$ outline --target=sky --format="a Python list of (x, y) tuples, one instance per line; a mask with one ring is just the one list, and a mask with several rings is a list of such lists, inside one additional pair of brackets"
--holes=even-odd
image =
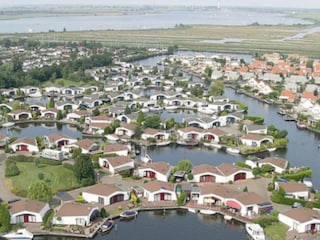
[[(185, 5), (201, 6), (205, 5), (216, 6), (218, 5), (218, 0), (157, 0), (13, 0), (15, 1), (7, 0), (0, 0), (0, 6), (32, 5), (51, 4), (63, 4), (86, 5), (169, 5), (180, 5), (187, 6)], [(221, 4), (221, 7), (225, 6), (227, 7), (231, 6), (248, 7), (270, 7), (279, 8), (307, 8), (311, 9), (318, 8), (320, 9), (320, 0), (268, 0), (264, 1), (258, 0), (220, 0)]]

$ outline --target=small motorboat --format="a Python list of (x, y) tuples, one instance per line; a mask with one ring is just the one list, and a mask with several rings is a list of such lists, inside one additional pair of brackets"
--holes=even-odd
[(210, 209), (200, 209), (200, 211), (199, 212), (204, 215), (212, 215), (216, 214), (216, 211), (214, 211)]
[(224, 215), (224, 219), (228, 221), (232, 220), (232, 216), (228, 215)]
[(120, 219), (123, 220), (127, 220), (135, 218), (138, 214), (138, 212), (134, 210), (126, 210), (128, 211), (123, 211), (120, 215)]
[(253, 240), (265, 240), (265, 235), (263, 229), (259, 224), (247, 223), (245, 227), (247, 232)]
[(10, 240), (29, 240), (33, 239), (33, 234), (26, 229), (18, 229), (17, 231), (8, 233), (4, 235), (0, 236), (2, 237)]
[(5, 122), (7, 123), (3, 123), (2, 126), (2, 127), (7, 128), (13, 127), (15, 124), (14, 122)]
[(107, 219), (101, 226), (100, 228), (101, 232), (109, 232), (113, 227), (115, 223), (114, 222), (112, 219)]
[(230, 153), (231, 154), (239, 154), (240, 153), (240, 149), (235, 147), (228, 147), (227, 149), (226, 147), (226, 152)]

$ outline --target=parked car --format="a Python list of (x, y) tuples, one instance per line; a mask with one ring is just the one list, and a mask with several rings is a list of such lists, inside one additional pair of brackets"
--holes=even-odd
[(292, 208), (300, 208), (304, 206), (299, 202), (294, 202), (292, 206)]

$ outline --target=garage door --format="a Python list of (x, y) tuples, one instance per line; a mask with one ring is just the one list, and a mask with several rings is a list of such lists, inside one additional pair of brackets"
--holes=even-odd
[(246, 178), (246, 173), (239, 173), (234, 176), (234, 181), (241, 180), (245, 180)]

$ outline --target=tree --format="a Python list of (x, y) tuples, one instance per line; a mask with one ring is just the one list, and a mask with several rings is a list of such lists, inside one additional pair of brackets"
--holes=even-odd
[(166, 129), (170, 129), (174, 127), (176, 123), (174, 118), (169, 118), (171, 119), (167, 119), (165, 125), (166, 125)]
[(80, 154), (76, 159), (75, 161), (74, 168), (74, 173), (76, 177), (82, 185), (89, 185), (94, 183), (95, 175), (94, 171), (93, 164), (89, 156), (84, 154)]
[(56, 118), (56, 120), (61, 120), (63, 117), (62, 111), (60, 110), (58, 110)]
[(10, 214), (7, 206), (3, 204), (0, 204), (0, 233), (8, 232), (10, 229)]
[(19, 101), (15, 100), (12, 105), (12, 108), (13, 110), (17, 110), (21, 108), (21, 105)]
[(183, 160), (179, 161), (177, 168), (177, 171), (190, 171), (192, 168), (192, 164), (190, 160)]
[(98, 108), (95, 108), (92, 112), (93, 117), (94, 116), (96, 116), (100, 115), (100, 112)]
[(138, 114), (137, 121), (137, 122), (140, 126), (144, 120), (144, 114), (141, 110)]
[(55, 102), (53, 97), (51, 95), (50, 100), (47, 106), (48, 109), (56, 107), (55, 106)]
[(214, 80), (216, 81), (212, 82), (210, 89), (210, 94), (214, 96), (222, 96), (224, 93), (224, 85), (223, 81), (219, 80)]
[(42, 201), (47, 202), (52, 198), (52, 191), (50, 187), (43, 181), (39, 181), (34, 183), (29, 187), (27, 194), (27, 196), (29, 199)]
[(81, 148), (74, 148), (72, 151), (72, 159), (76, 159), (81, 153), (82, 152)]
[(159, 129), (161, 125), (161, 120), (160, 116), (156, 115), (152, 115), (154, 116), (149, 116), (146, 118), (145, 119), (144, 123), (144, 127), (148, 128), (152, 128)]
[(211, 78), (213, 70), (212, 69), (210, 66), (206, 66), (205, 71), (204, 71), (207, 77), (210, 78)]
[(197, 85), (193, 87), (190, 89), (191, 94), (197, 97), (199, 97), (203, 95), (203, 90), (201, 86)]

